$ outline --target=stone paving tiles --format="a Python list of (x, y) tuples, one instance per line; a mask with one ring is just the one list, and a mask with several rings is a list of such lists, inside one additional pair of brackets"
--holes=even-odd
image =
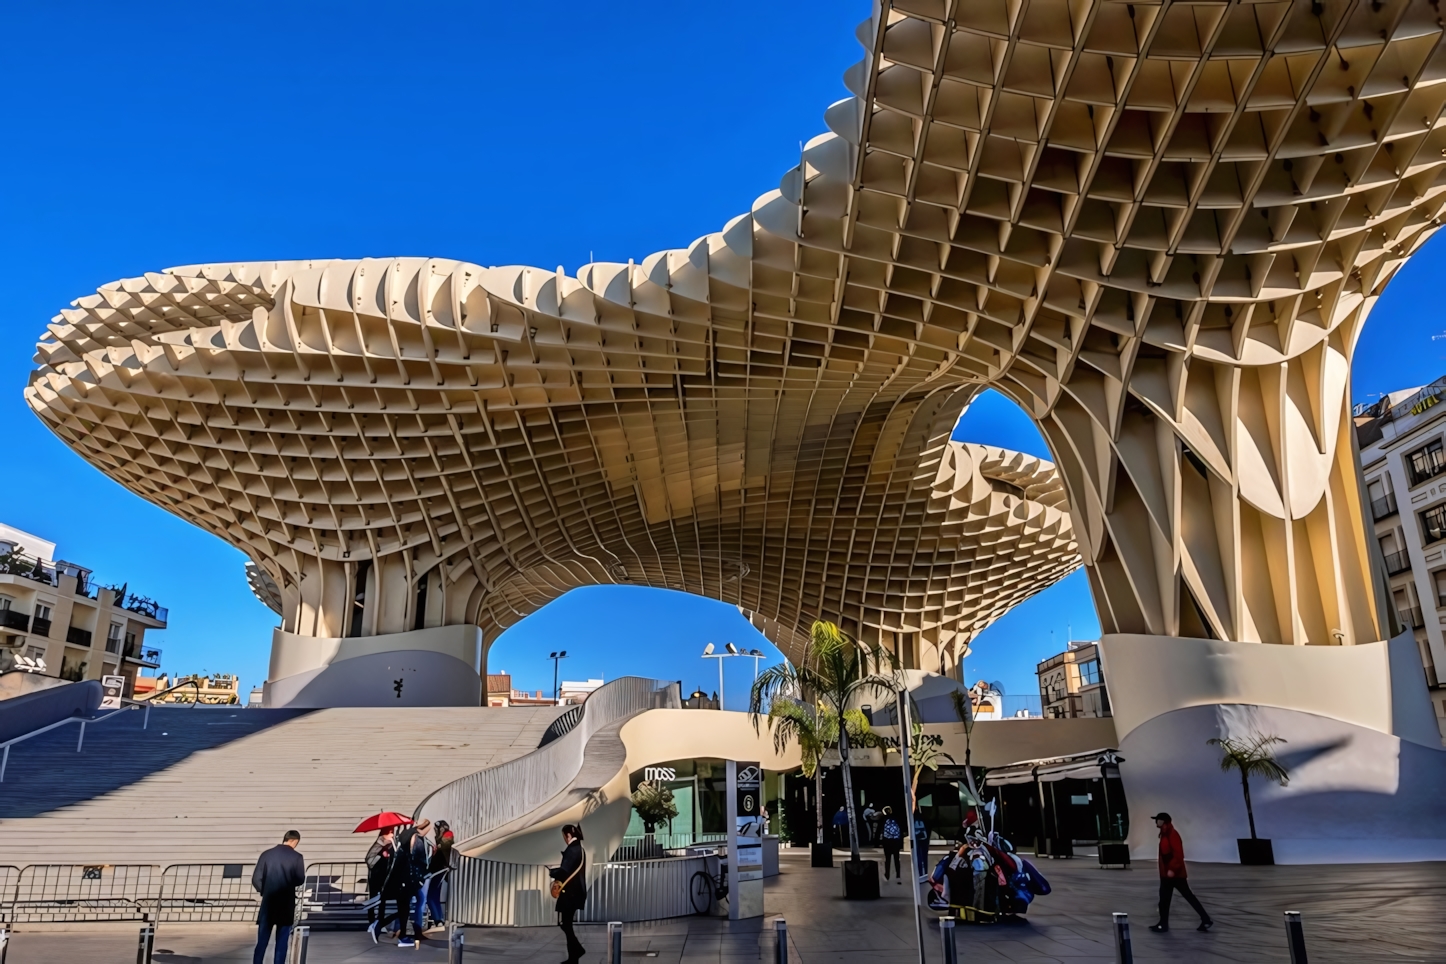
[[(1439, 923), (1446, 904), (1446, 863), (1255, 868), (1199, 864), (1190, 866), (1191, 884), (1218, 924), (1209, 934), (1197, 933), (1195, 915), (1176, 898), (1170, 934), (1156, 935), (1145, 930), (1155, 919), (1157, 880), (1153, 863), (1138, 864), (1132, 871), (1104, 870), (1084, 859), (1040, 862), (1055, 892), (1036, 901), (1026, 921), (989, 927), (958, 927), (959, 960), (973, 964), (1112, 964), (1115, 960), (1109, 913), (1122, 910), (1131, 916), (1136, 962), (1206, 964), (1232, 962), (1288, 963), (1281, 912), (1299, 909), (1305, 916), (1310, 964), (1446, 961), (1446, 937)], [(739, 922), (705, 918), (684, 918), (627, 926), (624, 950), (627, 964), (734, 964), (774, 960), (774, 918), (781, 915), (789, 922), (790, 961), (806, 964), (917, 964), (913, 910), (908, 887), (886, 882), (879, 902), (849, 903), (840, 897), (841, 870), (812, 870), (804, 854), (784, 851), (781, 875), (768, 883), (765, 918)], [(23, 929), (14, 936), (6, 964), (131, 964), (135, 959), (136, 925), (89, 925), (67, 931)], [(157, 943), (156, 964), (216, 964), (250, 960), (254, 931), (243, 925), (162, 925)], [(466, 932), (467, 960), (510, 964), (562, 961), (565, 951), (557, 928), (471, 929)], [(373, 944), (363, 932), (318, 931), (312, 935), (308, 964), (381, 964), (388, 961), (445, 962), (447, 950), (439, 937), (414, 950)], [(604, 926), (579, 924), (579, 935), (589, 950), (584, 964), (604, 964)], [(938, 923), (926, 917), (926, 961), (942, 961)]]

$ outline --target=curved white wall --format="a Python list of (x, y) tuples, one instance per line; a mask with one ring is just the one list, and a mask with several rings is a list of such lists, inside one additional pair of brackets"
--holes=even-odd
[(484, 666), (481, 630), (472, 624), (357, 638), (308, 637), (274, 629), (269, 677), (264, 688), (264, 702), (267, 707), (320, 708), (350, 706), (477, 706), (482, 703)]
[(1106, 635), (1100, 647), (1123, 758), (1121, 772), (1131, 811), (1131, 849), (1138, 857), (1154, 857), (1158, 840), (1148, 815), (1167, 810), (1181, 830), (1189, 860), (1237, 862), (1236, 839), (1249, 834), (1239, 774), (1220, 771), (1220, 751), (1206, 742), (1213, 738), (1273, 735), (1287, 740), (1275, 752), (1291, 775), (1286, 787), (1251, 781), (1258, 835), (1273, 839), (1277, 862), (1291, 863), (1446, 859), (1446, 822), (1440, 818), (1446, 793), (1446, 760), (1415, 642), (1405, 634), (1390, 641), (1352, 646), (1290, 646), (1137, 635)]

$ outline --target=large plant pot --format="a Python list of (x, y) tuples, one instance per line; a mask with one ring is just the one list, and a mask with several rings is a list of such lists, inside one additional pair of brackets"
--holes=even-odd
[(1268, 839), (1252, 838), (1237, 838), (1240, 863), (1244, 865), (1266, 866), (1275, 864), (1274, 859), (1272, 841)]
[(843, 866), (845, 900), (871, 900), (880, 898), (879, 883), (878, 862), (871, 860), (846, 860)]
[(1039, 856), (1046, 856), (1054, 858), (1072, 858), (1074, 854), (1072, 838), (1042, 838), (1037, 852)]
[(832, 846), (827, 843), (814, 843), (810, 844), (811, 852), (811, 867), (833, 868), (833, 855)]

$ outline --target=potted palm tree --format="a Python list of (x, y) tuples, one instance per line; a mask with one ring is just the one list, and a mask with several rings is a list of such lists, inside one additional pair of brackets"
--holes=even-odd
[[(831, 622), (815, 621), (811, 628), (811, 641), (801, 666), (783, 662), (760, 674), (750, 694), (750, 712), (756, 719), (775, 698), (809, 699), (846, 724), (857, 705), (873, 698), (894, 697), (895, 682), (891, 675), (899, 670), (896, 658), (878, 646), (870, 647), (850, 638)], [(861, 860), (850, 759), (850, 725), (837, 726), (835, 738), (840, 757), (850, 844), (850, 859), (844, 869), (845, 897), (851, 899), (878, 898), (878, 862)]]
[(1218, 747), (1222, 751), (1221, 770), (1225, 772), (1235, 770), (1239, 771), (1251, 837), (1237, 839), (1240, 862), (1244, 865), (1270, 865), (1274, 863), (1272, 841), (1257, 836), (1250, 790), (1249, 779), (1252, 774), (1282, 786), (1288, 783), (1288, 771), (1274, 758), (1273, 745), (1288, 742), (1275, 735), (1266, 736), (1259, 735), (1249, 738), (1216, 738), (1208, 740), (1208, 744)]

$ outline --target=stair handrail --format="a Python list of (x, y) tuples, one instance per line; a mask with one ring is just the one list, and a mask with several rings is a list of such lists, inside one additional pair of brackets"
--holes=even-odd
[(502, 827), (544, 806), (569, 786), (582, 768), (584, 749), (594, 733), (649, 709), (682, 707), (678, 682), (624, 676), (602, 686), (587, 697), (578, 721), (562, 735), (524, 755), (455, 780), (433, 791), (417, 806), (412, 819), (447, 819), (459, 846)]
[(194, 687), (196, 691), (196, 698), (191, 705), (195, 706), (201, 704), (201, 689), (198, 682), (193, 679), (186, 679), (174, 685), (151, 694), (143, 699), (124, 698), (123, 702), (130, 703), (136, 706), (143, 706), (154, 705), (158, 698), (188, 685)]

